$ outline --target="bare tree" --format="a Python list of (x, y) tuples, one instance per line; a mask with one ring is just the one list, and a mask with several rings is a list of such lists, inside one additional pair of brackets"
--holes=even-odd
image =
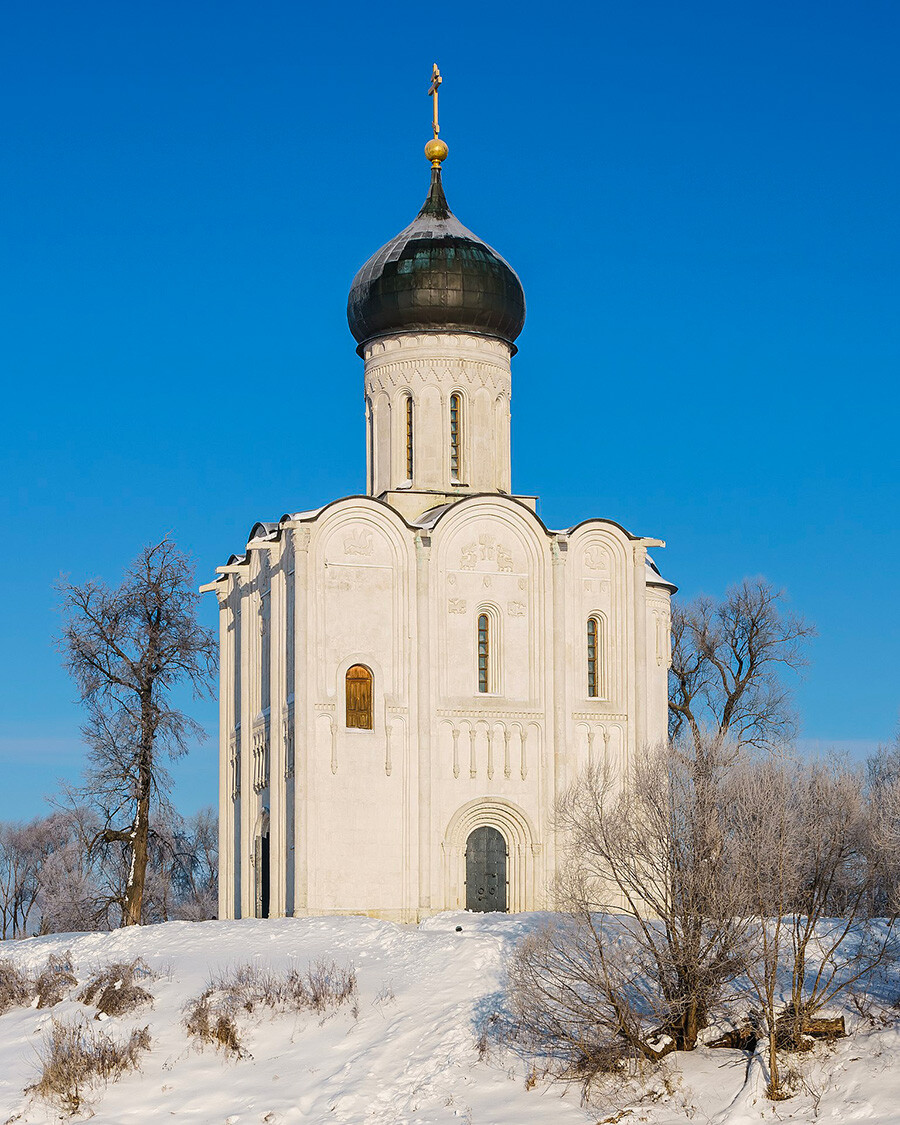
[(748, 963), (748, 974), (762, 1017), (762, 1033), (767, 1037), (771, 1098), (783, 1096), (777, 1049), (799, 1047), (809, 1034), (835, 1033), (835, 1021), (818, 1019), (816, 1015), (894, 955), (892, 919), (873, 919), (869, 913), (872, 886), (879, 877), (879, 860), (870, 845), (871, 822), (864, 798), (862, 773), (836, 758), (813, 762), (772, 756), (745, 764), (731, 776), (731, 813), (739, 846), (734, 877), (746, 896), (746, 912), (754, 918), (755, 951)]
[(702, 756), (686, 756), (671, 745), (643, 756), (626, 782), (608, 764), (585, 771), (560, 802), (557, 820), (569, 848), (568, 864), (558, 887), (558, 900), (567, 917), (520, 948), (510, 975), (514, 1008), (530, 1033), (537, 1035), (542, 1021), (552, 1028), (553, 1043), (575, 1052), (582, 1069), (626, 1051), (656, 1060), (672, 1050), (693, 1050), (711, 1011), (744, 965), (748, 922), (740, 912), (740, 890), (732, 879), (734, 842), (723, 796), (729, 754), (708, 747)]
[(900, 912), (900, 733), (890, 746), (881, 747), (867, 762), (866, 796), (871, 823), (871, 846), (879, 871), (879, 878), (873, 894), (873, 911), (894, 915)]
[(872, 889), (879, 877), (879, 857), (871, 845), (871, 823), (864, 796), (864, 782), (861, 772), (835, 757), (824, 761), (807, 763), (797, 773), (797, 804), (801, 812), (800, 889), (791, 916), (792, 972), (789, 1014), (793, 1023), (791, 1036), (796, 1042), (803, 1033), (803, 1023), (893, 954), (893, 915), (885, 921), (868, 917)]
[(64, 581), (59, 585), (65, 621), (62, 642), (65, 664), (76, 683), (88, 715), (82, 732), (90, 750), (85, 792), (102, 811), (103, 824), (95, 842), (119, 845), (128, 867), (121, 899), (122, 924), (141, 923), (151, 839), (152, 810), (165, 802), (170, 782), (162, 764), (165, 756), (176, 757), (186, 752), (191, 739), (202, 736), (201, 727), (171, 703), (172, 689), (185, 681), (197, 696), (208, 693), (216, 663), (215, 634), (199, 625), (196, 614), (199, 599), (193, 588), (193, 566), (168, 538), (144, 549), (126, 572), (122, 584), (114, 589), (96, 580), (77, 586)]
[(790, 913), (798, 903), (802, 881), (802, 833), (806, 826), (798, 805), (800, 796), (795, 766), (781, 755), (745, 765), (731, 779), (731, 811), (741, 843), (734, 872), (745, 900), (747, 914), (754, 919), (755, 949), (747, 964), (747, 977), (754, 993), (760, 1015), (760, 1032), (767, 1044), (769, 1071), (768, 1096), (777, 1100), (783, 1093), (778, 1056), (778, 1024), (784, 1002), (782, 989), (783, 977), (792, 930)]
[(60, 826), (56, 817), (42, 817), (25, 824), (0, 823), (0, 936), (3, 940), (27, 935), (37, 929), (38, 902), (41, 890), (40, 875), (43, 866), (59, 842)]
[(784, 609), (785, 595), (761, 577), (730, 587), (721, 603), (703, 594), (686, 605), (674, 604), (672, 619), (672, 662), (669, 681), (670, 736), (677, 741), (687, 738), (699, 753), (715, 742), (766, 747), (788, 738), (794, 730), (790, 694), (782, 679), (783, 671), (805, 667), (804, 642), (816, 635), (813, 626)]
[(214, 809), (205, 807), (184, 822), (176, 835), (176, 846), (172, 871), (172, 880), (175, 891), (174, 917), (190, 920), (203, 920), (217, 917), (218, 907), (218, 820)]

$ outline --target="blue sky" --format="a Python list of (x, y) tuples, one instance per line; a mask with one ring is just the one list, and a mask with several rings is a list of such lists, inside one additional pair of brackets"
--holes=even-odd
[[(197, 559), (200, 581), (243, 544), (253, 522), (364, 490), (363, 372), (345, 321), (346, 291), (359, 264), (412, 219), (427, 189), (428, 77), (435, 58), (442, 68), (442, 136), (450, 145), (444, 183), (455, 214), (508, 258), (522, 277), (529, 308), (513, 382), (513, 486), (540, 495), (542, 518), (558, 527), (598, 514), (668, 541), (657, 561), (688, 597), (758, 573), (787, 588), (794, 606), (820, 628), (798, 697), (808, 747), (845, 746), (858, 753), (895, 734), (900, 704), (900, 633), (893, 572), (900, 554), (897, 435), (900, 361), (900, 92), (896, 59), (900, 14), (896, 3), (686, 3), (305, 5), (281, 2), (104, 3), (8, 5), (0, 50), (0, 234), (0, 365), (4, 383), (0, 467), (8, 566), (0, 623), (0, 818), (34, 816), (59, 776), (76, 777), (81, 765), (78, 710), (55, 648), (55, 578), (117, 577), (142, 544), (168, 532)], [(215, 800), (214, 741), (177, 767), (177, 799), (186, 810)], [(215, 707), (204, 703), (193, 713), (213, 731)]]

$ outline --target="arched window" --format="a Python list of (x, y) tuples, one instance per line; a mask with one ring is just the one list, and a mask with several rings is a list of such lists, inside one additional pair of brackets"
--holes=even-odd
[(587, 662), (587, 694), (589, 698), (606, 698), (604, 634), (603, 619), (598, 615), (593, 615), (587, 619), (587, 644), (586, 648)]
[(588, 696), (594, 698), (598, 697), (598, 623), (596, 617), (589, 617), (587, 624), (587, 678)]
[(488, 613), (483, 613), (478, 616), (477, 651), (477, 667), (478, 689), (479, 693), (487, 693), (491, 690), (490, 678), (490, 645), (491, 641), (490, 632), (490, 619)]
[(462, 437), (462, 402), (460, 394), (455, 393), (450, 396), (450, 469), (451, 481), (460, 482), (462, 475), (461, 441)]
[(364, 729), (373, 730), (373, 677), (370, 669), (362, 665), (355, 665), (347, 670), (345, 681), (346, 691), (346, 728)]
[(413, 458), (413, 400), (411, 395), (407, 395), (405, 402), (405, 439), (406, 461), (406, 479), (412, 482), (414, 465)]

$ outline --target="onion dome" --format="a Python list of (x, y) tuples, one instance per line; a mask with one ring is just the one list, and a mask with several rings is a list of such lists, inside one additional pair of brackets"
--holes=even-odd
[(499, 254), (460, 223), (450, 211), (442, 186), (440, 164), (447, 151), (446, 145), (437, 138), (426, 146), (426, 154), (433, 163), (430, 191), (416, 219), (365, 263), (352, 282), (347, 311), (350, 330), (360, 346), (377, 336), (410, 331), (462, 331), (496, 337), (512, 345), (524, 326), (525, 304), (523, 288), (517, 274)]

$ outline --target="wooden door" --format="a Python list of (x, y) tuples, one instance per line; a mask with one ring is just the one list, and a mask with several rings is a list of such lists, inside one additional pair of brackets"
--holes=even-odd
[(466, 909), (478, 912), (506, 912), (508, 908), (507, 887), (507, 852), (506, 843), (501, 833), (493, 827), (484, 826), (474, 830), (468, 837), (466, 848)]
[(358, 729), (373, 729), (372, 672), (364, 665), (353, 665), (346, 674), (346, 727)]

